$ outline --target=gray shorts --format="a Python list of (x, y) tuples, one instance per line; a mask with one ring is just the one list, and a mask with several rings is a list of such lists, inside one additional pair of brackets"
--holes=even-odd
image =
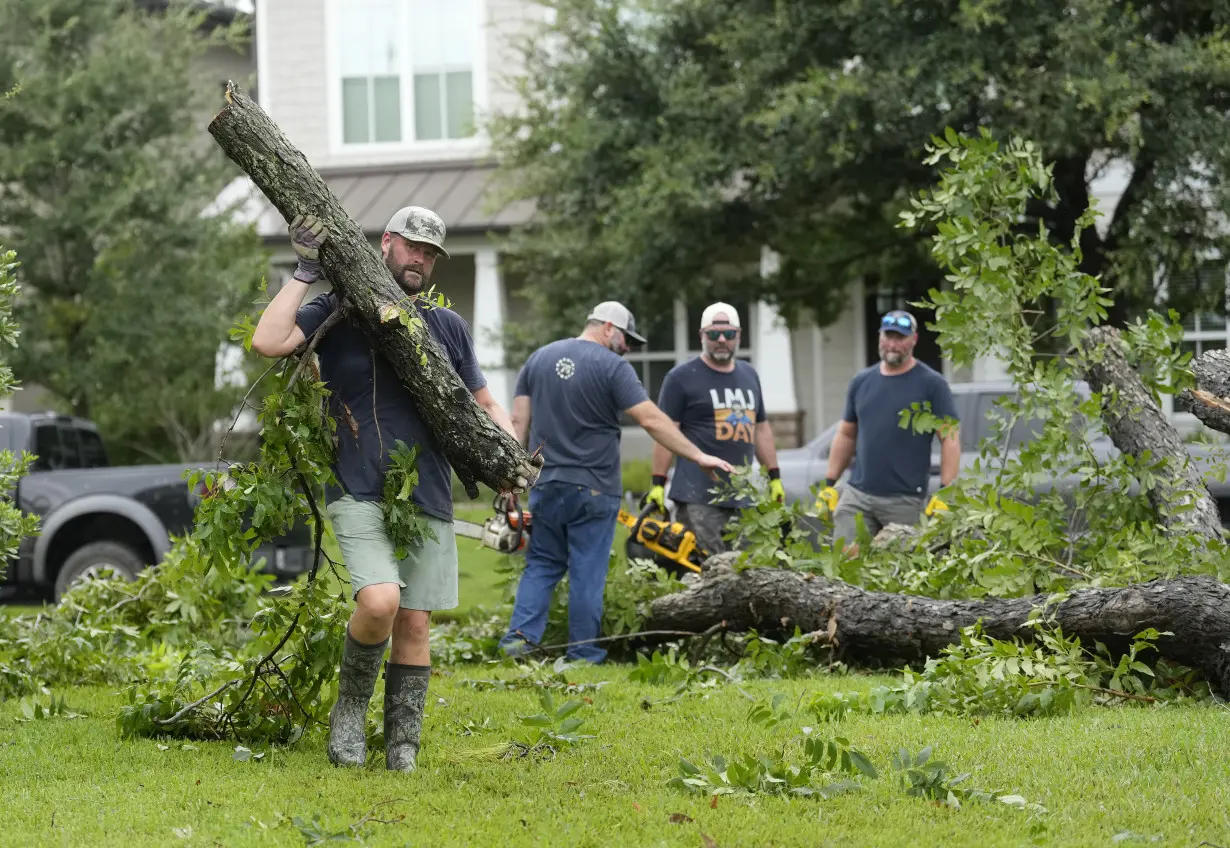
[(437, 539), (422, 538), (402, 561), (395, 559), (394, 547), (385, 530), (380, 502), (358, 501), (347, 495), (327, 505), (326, 512), (332, 524), (352, 586), (353, 596), (368, 585), (394, 583), (401, 587), (400, 608), (420, 610), (440, 610), (456, 608), (459, 604), (458, 581), (458, 554), (453, 524), (429, 515), (422, 515), (434, 532)]
[(841, 540), (848, 544), (854, 542), (857, 536), (856, 515), (862, 515), (867, 530), (873, 538), (886, 526), (891, 523), (910, 525), (917, 523), (925, 507), (925, 495), (904, 495), (876, 496), (860, 491), (847, 483), (841, 490), (834, 516), (834, 542)]

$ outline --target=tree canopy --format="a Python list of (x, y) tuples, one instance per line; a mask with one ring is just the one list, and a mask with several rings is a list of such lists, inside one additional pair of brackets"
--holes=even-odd
[(219, 81), (202, 72), (205, 51), (241, 44), (242, 24), (208, 29), (203, 15), (177, 3), (160, 12), (141, 11), (129, 0), (0, 0), (0, 90), (17, 89), (14, 95), (0, 102), (0, 232), (21, 254), (22, 297), (15, 314), (25, 333), (12, 365), (20, 381), (49, 389), (67, 411), (96, 419), (118, 459), (200, 459), (210, 426), (235, 408), (237, 388), (216, 385), (216, 358), (229, 330), (256, 294), (267, 259), (252, 227), (233, 223), (225, 209), (203, 214), (236, 171), (204, 132), (209, 107), (220, 104)]
[[(1082, 271), (1100, 276), (1116, 298), (1111, 320), (1119, 320), (1154, 302), (1158, 269), (1183, 270), (1227, 242), (1218, 225), (1226, 208), (1230, 148), (1224, 140), (1230, 89), (1230, 43), (1222, 32), (1230, 13), (1225, 0), (1169, 0), (1131, 4), (1110, 0), (835, 0), (828, 2), (745, 0), (646, 0), (635, 9), (614, 0), (552, 0), (553, 21), (526, 43), (521, 111), (493, 119), (491, 129), (507, 196), (535, 199), (536, 219), (508, 240), (511, 257), (537, 297), (554, 304), (541, 330), (555, 333), (585, 305), (609, 297), (623, 298), (639, 312), (668, 309), (671, 299), (731, 287), (775, 303), (796, 320), (805, 306), (821, 325), (837, 319), (855, 280), (881, 281), (921, 294), (943, 279), (924, 247), (925, 232), (896, 229), (896, 213), (937, 175), (922, 163), (926, 142), (948, 129), (974, 135), (980, 127), (1033, 140), (1054, 166), (1056, 201), (1031, 203), (1025, 227), (1044, 222), (1056, 239), (1070, 239), (1096, 178), (1117, 163), (1129, 176), (1116, 209), (1081, 235)], [(1225, 307), (1221, 279), (1203, 289), (1169, 290), (1175, 305)], [(757, 260), (762, 244), (781, 253), (780, 270), (762, 281)]]

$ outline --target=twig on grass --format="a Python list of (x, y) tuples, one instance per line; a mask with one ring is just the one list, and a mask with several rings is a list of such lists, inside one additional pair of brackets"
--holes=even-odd
[(673, 630), (660, 630), (642, 631), (551, 645), (541, 645), (534, 642), (518, 630), (514, 633), (522, 638), (536, 650), (545, 652), (553, 650), (558, 650), (580, 645), (600, 643), (639, 638), (645, 636), (666, 636), (695, 637), (703, 635), (701, 632)]
[(168, 725), (173, 724), (181, 720), (190, 712), (198, 708), (206, 702), (220, 694), (228, 688), (238, 683), (240, 680), (230, 680), (223, 684), (215, 690), (192, 703), (187, 705), (175, 714), (167, 719), (155, 719), (155, 723), (162, 725)]

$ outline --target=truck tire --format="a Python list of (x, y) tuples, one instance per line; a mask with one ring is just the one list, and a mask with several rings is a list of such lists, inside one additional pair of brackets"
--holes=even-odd
[(76, 550), (66, 559), (57, 576), (55, 586), (55, 599), (57, 603), (68, 590), (72, 583), (84, 576), (104, 567), (112, 569), (117, 577), (130, 581), (135, 580), (146, 564), (140, 555), (130, 547), (118, 542), (102, 541), (87, 544)]

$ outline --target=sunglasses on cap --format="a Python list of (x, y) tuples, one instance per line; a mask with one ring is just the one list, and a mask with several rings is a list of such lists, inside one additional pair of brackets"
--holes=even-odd
[(886, 315), (881, 319), (880, 329), (901, 333), (905, 335), (911, 335), (914, 331), (914, 325), (909, 317), (902, 315)]
[(711, 330), (706, 330), (706, 335), (709, 340), (715, 341), (721, 338), (728, 340), (734, 340), (738, 334), (738, 329)]

